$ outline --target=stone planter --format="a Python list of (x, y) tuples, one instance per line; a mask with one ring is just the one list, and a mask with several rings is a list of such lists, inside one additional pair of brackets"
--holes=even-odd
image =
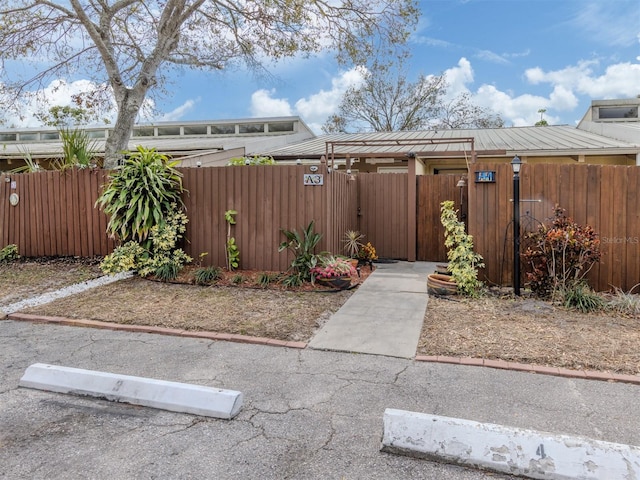
[(321, 285), (333, 288), (338, 290), (342, 290), (348, 288), (351, 284), (351, 276), (343, 276), (341, 277), (334, 277), (330, 278), (318, 277), (316, 278), (316, 282)]
[(451, 295), (457, 293), (457, 284), (453, 281), (449, 275), (444, 275), (435, 273), (428, 275), (427, 280), (427, 289), (429, 294), (444, 295)]
[(436, 269), (435, 273), (445, 275), (450, 275), (450, 273), (448, 269), (448, 265), (446, 264), (436, 264)]

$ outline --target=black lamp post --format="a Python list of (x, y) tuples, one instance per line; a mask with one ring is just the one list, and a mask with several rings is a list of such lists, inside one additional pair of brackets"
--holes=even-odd
[(520, 194), (519, 190), (520, 184), (520, 179), (519, 174), (521, 169), (522, 163), (519, 157), (516, 155), (511, 162), (513, 173), (513, 211), (514, 233), (514, 240), (513, 244), (514, 248), (513, 257), (513, 283), (514, 293), (516, 296), (520, 296), (520, 207)]

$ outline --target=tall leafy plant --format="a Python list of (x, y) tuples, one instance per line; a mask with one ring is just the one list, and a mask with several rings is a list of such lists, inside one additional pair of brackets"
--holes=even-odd
[(580, 225), (566, 215), (565, 210), (559, 206), (555, 205), (550, 225), (541, 225), (535, 232), (529, 233), (526, 237), (526, 247), (522, 257), (527, 268), (526, 277), (530, 287), (535, 294), (544, 298), (550, 297), (555, 299), (578, 286), (592, 268), (601, 259), (600, 242), (597, 234), (592, 227)]
[(183, 206), (181, 195), (183, 191), (182, 174), (174, 168), (178, 162), (171, 162), (168, 157), (159, 153), (154, 149), (149, 149), (139, 146), (135, 152), (131, 153), (121, 166), (117, 167), (111, 174), (109, 179), (96, 203), (110, 216), (107, 229), (110, 234), (118, 237), (122, 244), (130, 240), (142, 243), (147, 242), (152, 227), (160, 225), (173, 204)]
[(238, 247), (235, 238), (231, 236), (231, 227), (236, 224), (235, 216), (238, 212), (234, 210), (227, 210), (225, 213), (225, 219), (227, 223), (227, 238), (225, 248), (227, 268), (229, 271), (233, 271), (239, 267), (240, 255)]
[(53, 162), (54, 169), (63, 171), (73, 167), (84, 168), (89, 168), (94, 164), (95, 152), (98, 150), (95, 141), (90, 138), (86, 131), (77, 129), (67, 129), (59, 129), (59, 134), (62, 141), (62, 146), (63, 154), (62, 158)]
[(483, 258), (473, 250), (473, 237), (466, 232), (464, 223), (458, 220), (457, 212), (454, 208), (454, 201), (445, 201), (441, 203), (441, 222), (445, 229), (445, 245), (448, 249), (447, 255), (449, 262), (448, 268), (457, 286), (459, 292), (465, 295), (475, 297), (479, 295), (483, 286), (482, 282), (478, 278), (478, 268), (484, 267)]
[(306, 228), (302, 229), (302, 234), (295, 230), (286, 230), (282, 229), (281, 233), (285, 236), (286, 240), (281, 243), (279, 247), (279, 252), (287, 250), (294, 256), (290, 267), (297, 282), (311, 281), (312, 277), (311, 269), (317, 265), (318, 261), (318, 257), (315, 253), (315, 248), (322, 238), (321, 234), (314, 232), (314, 221), (311, 221)]

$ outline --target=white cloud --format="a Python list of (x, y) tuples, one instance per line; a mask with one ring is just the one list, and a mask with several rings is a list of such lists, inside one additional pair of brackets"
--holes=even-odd
[(558, 70), (546, 72), (538, 67), (526, 70), (525, 77), (530, 83), (535, 84), (548, 83), (555, 87), (562, 87), (567, 90), (573, 90), (577, 93), (598, 99), (634, 97), (640, 93), (640, 65), (627, 62), (609, 65), (601, 75), (594, 74), (594, 69), (600, 65), (598, 61), (592, 60), (590, 61), (581, 61), (577, 65)]
[(196, 105), (200, 100), (199, 96), (196, 100), (189, 99), (182, 104), (171, 111), (163, 114), (157, 119), (160, 121), (176, 121), (181, 120), (184, 116), (192, 111)]
[(35, 115), (42, 112), (46, 112), (51, 106), (64, 106), (75, 105), (73, 101), (73, 96), (82, 93), (96, 90), (98, 86), (94, 83), (88, 80), (77, 80), (70, 83), (61, 79), (55, 79), (46, 87), (36, 92), (27, 92), (27, 94), (20, 102), (16, 109), (19, 113), (5, 112), (5, 119), (6, 126), (12, 126), (25, 128), (32, 127), (37, 127), (42, 125)]
[(356, 67), (340, 74), (331, 80), (331, 89), (323, 90), (296, 101), (293, 109), (287, 99), (274, 98), (276, 90), (259, 90), (253, 93), (251, 99), (251, 108), (252, 116), (280, 116), (299, 115), (314, 132), (320, 133), (321, 127), (330, 115), (336, 112), (343, 94), (349, 87), (359, 85), (363, 79), (363, 69)]
[(480, 50), (475, 56), (480, 59), (499, 64), (506, 64), (510, 62), (505, 58), (505, 55), (498, 54), (489, 50)]
[[(495, 112), (500, 114), (505, 121), (507, 126), (531, 126), (540, 119), (539, 109), (544, 108), (551, 108), (551, 101), (545, 97), (527, 94), (515, 96), (511, 93), (504, 92), (499, 90), (494, 86), (484, 84), (473, 95), (473, 101), (478, 105), (491, 108)], [(558, 118), (545, 113), (545, 119), (551, 124), (558, 123)]]
[(287, 99), (278, 99), (271, 97), (276, 93), (275, 89), (270, 90), (262, 89), (253, 93), (251, 97), (251, 115), (255, 117), (289, 116), (293, 115), (291, 107)]
[(595, 39), (600, 42), (610, 45), (628, 47), (632, 45), (638, 33), (638, 27), (640, 20), (640, 11), (637, 0), (619, 0), (606, 2), (598, 1), (576, 2), (577, 12), (573, 19), (570, 23), (578, 29), (583, 31), (585, 36), (591, 40)]
[(449, 69), (445, 70), (444, 75), (448, 86), (447, 93), (447, 97), (452, 98), (462, 93), (468, 92), (467, 84), (473, 83), (474, 77), (474, 73), (470, 63), (466, 58), (462, 57), (458, 62), (457, 66)]

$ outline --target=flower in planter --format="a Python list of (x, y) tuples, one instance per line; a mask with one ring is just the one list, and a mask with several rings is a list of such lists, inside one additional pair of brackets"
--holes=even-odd
[(362, 246), (358, 252), (358, 259), (366, 262), (370, 262), (378, 259), (375, 247), (370, 243), (372, 242), (368, 242)]
[(332, 256), (319, 257), (318, 265), (312, 268), (311, 272), (315, 278), (335, 278), (354, 275), (356, 274), (356, 270), (349, 261), (343, 258)]

